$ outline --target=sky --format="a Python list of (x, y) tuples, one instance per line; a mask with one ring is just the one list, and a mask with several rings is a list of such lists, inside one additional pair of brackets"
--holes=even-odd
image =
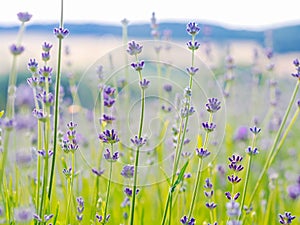
[[(155, 12), (158, 22), (174, 21), (187, 22), (194, 21), (200, 23), (210, 23), (224, 26), (230, 28), (259, 30), (276, 26), (300, 24), (300, 15), (299, 11), (300, 5), (300, 0), (204, 0), (147, 0), (84, 0), (64, 0), (64, 22), (71, 22), (82, 23), (86, 22), (116, 24), (120, 26), (120, 21), (125, 18), (131, 23), (149, 23), (153, 11)], [(33, 15), (31, 23), (40, 23), (59, 22), (60, 14), (60, 0), (8, 0), (1, 4), (0, 15), (0, 25), (16, 25), (19, 23), (16, 15), (19, 12), (28, 12)]]

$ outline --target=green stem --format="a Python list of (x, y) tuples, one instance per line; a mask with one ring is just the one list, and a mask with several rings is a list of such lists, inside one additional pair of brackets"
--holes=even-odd
[[(189, 114), (185, 117), (187, 118), (181, 118), (177, 142), (175, 150), (175, 158), (173, 167), (171, 183), (171, 187), (173, 187), (175, 180), (176, 175), (176, 171), (178, 170), (179, 163), (184, 141), (185, 136), (189, 117)], [(172, 198), (173, 192), (169, 191), (169, 192), (167, 201), (161, 225), (165, 224), (168, 208), (169, 207), (173, 208), (171, 203), (170, 205), (170, 201), (172, 204)], [(191, 75), (190, 74), (189, 84), (189, 88), (192, 89), (193, 79)], [(192, 50), (192, 68), (194, 65), (194, 54), (195, 50)], [(169, 213), (169, 224), (171, 219), (172, 214), (172, 210), (170, 210)], [(191, 100), (189, 97), (187, 106), (189, 110)], [(193, 44), (195, 40), (195, 36), (193, 34), (192, 39)], [(182, 126), (184, 126), (184, 128), (182, 131)], [(185, 123), (184, 120), (184, 119), (185, 119)]]
[(198, 188), (200, 183), (202, 171), (202, 165), (203, 159), (201, 158), (199, 158), (198, 167), (196, 178), (196, 182), (194, 188), (192, 196), (193, 196), (188, 215), (188, 217), (189, 221), (191, 217), (194, 209), (194, 205), (197, 197)]
[(296, 97), (299, 88), (300, 80), (299, 78), (295, 87), (289, 103), (285, 113), (282, 121), (279, 128), (275, 138), (267, 159), (261, 172), (257, 182), (253, 190), (249, 201), (248, 206), (250, 206), (259, 187), (265, 174), (267, 171), (270, 165), (271, 160), (278, 143), (280, 136), (281, 138), (282, 131), (285, 125), (289, 114)]
[[(108, 162), (110, 163), (109, 172), (109, 178), (107, 187), (106, 196), (106, 200), (104, 214), (103, 220), (102, 224), (105, 224), (107, 221), (106, 222), (107, 212), (109, 202), (110, 192), (111, 181), (112, 177), (112, 173), (113, 167), (112, 168), (113, 161)], [(113, 153), (113, 145), (112, 143), (111, 147), (112, 155)]]
[[(137, 147), (136, 158), (135, 156), (134, 172), (133, 191), (131, 206), (130, 213), (130, 224), (133, 225), (134, 223), (134, 218), (135, 204), (137, 185), (137, 174), (140, 149), (140, 147)], [(144, 90), (141, 86), (141, 105), (140, 120), (138, 136), (139, 140), (141, 137), (143, 128), (145, 105), (145, 88)], [(142, 76), (141, 71), (137, 71), (139, 72), (139, 76), (141, 82), (142, 80)]]
[(72, 199), (72, 193), (74, 181), (75, 171), (75, 152), (73, 151), (71, 152), (72, 156), (72, 164), (71, 175), (69, 179), (68, 180), (68, 187), (69, 185), (68, 189), (69, 193), (68, 194), (68, 198), (66, 214), (66, 225), (68, 225), (70, 222), (70, 214), (72, 214), (68, 211), (70, 211), (70, 207)]
[[(58, 45), (58, 54), (57, 71), (55, 95), (54, 119), (54, 125), (53, 144), (53, 150), (52, 161), (49, 185), (48, 196), (49, 201), (51, 198), (53, 183), (54, 179), (55, 165), (56, 160), (57, 144), (58, 133), (59, 113), (59, 103), (61, 75), (61, 68), (62, 48), (62, 40), (63, 39), (59, 38)], [(60, 27), (63, 27), (63, 0), (61, 0), (61, 14)]]

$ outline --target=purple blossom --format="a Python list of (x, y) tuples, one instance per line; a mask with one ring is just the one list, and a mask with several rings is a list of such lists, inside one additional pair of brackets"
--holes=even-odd
[(140, 45), (134, 41), (132, 41), (128, 43), (128, 48), (127, 50), (128, 54), (133, 55), (137, 55), (141, 53), (143, 46)]
[(216, 98), (209, 98), (208, 101), (208, 103), (206, 103), (206, 107), (208, 112), (213, 113), (217, 112), (221, 107), (220, 104), (222, 103)]
[(204, 122), (202, 123), (202, 127), (203, 127), (205, 131), (210, 132), (215, 131), (213, 130), (217, 127), (216, 126), (214, 123)]
[(45, 42), (44, 42), (42, 46), (43, 51), (45, 52), (49, 52), (51, 49), (53, 45), (49, 43)]
[(106, 87), (105, 85), (103, 92), (105, 97), (106, 96), (113, 96), (116, 90), (116, 89), (108, 85)]
[(107, 96), (107, 97), (104, 98), (104, 102), (103, 102), (105, 107), (109, 107), (108, 108), (112, 107), (115, 102), (115, 99), (112, 98)]
[(188, 49), (193, 50), (195, 50), (199, 49), (200, 45), (200, 43), (196, 41), (192, 42), (193, 41), (189, 41), (185, 44), (187, 44)]
[(44, 52), (40, 55), (42, 55), (42, 60), (45, 62), (49, 61), (50, 57), (50, 53), (48, 52)]
[(197, 35), (199, 33), (200, 29), (198, 25), (198, 24), (195, 23), (195, 22), (191, 22), (187, 24), (186, 29), (187, 33), (193, 36)]
[(240, 195), (239, 191), (238, 193), (237, 193), (232, 197), (230, 193), (231, 192), (225, 192), (225, 196), (230, 200), (234, 200), (234, 201), (238, 199)]
[(172, 85), (170, 84), (165, 84), (163, 87), (163, 89), (167, 92), (171, 92), (172, 90)]
[(122, 176), (126, 178), (133, 178), (134, 172), (134, 166), (132, 165), (125, 165), (122, 170), (121, 173)]
[(282, 224), (290, 224), (292, 223), (292, 219), (293, 221), (296, 217), (291, 215), (291, 214), (290, 212), (286, 212), (283, 214), (279, 214), (279, 222)]
[(104, 157), (107, 161), (112, 162), (116, 162), (118, 160), (119, 156), (119, 152), (117, 152), (111, 153), (109, 149), (106, 149), (106, 153), (104, 153)]
[(229, 182), (230, 182), (234, 184), (239, 183), (241, 181), (241, 177), (240, 179), (239, 177), (235, 175), (230, 175), (232, 176), (228, 176), (228, 178)]
[(253, 148), (249, 146), (245, 151), (247, 154), (252, 155), (257, 155), (259, 152), (257, 148), (258, 147), (256, 147), (252, 149)]
[(16, 56), (21, 54), (25, 49), (23, 46), (18, 46), (14, 44), (13, 43), (10, 47), (10, 52), (14, 55)]
[(232, 157), (230, 157), (228, 158), (230, 162), (235, 164), (236, 163), (241, 162), (243, 159), (243, 157), (238, 155), (233, 154)]
[(213, 202), (206, 202), (205, 205), (207, 208), (212, 210), (213, 209), (217, 207), (217, 206), (218, 205)]
[(40, 68), (39, 73), (41, 76), (46, 77), (51, 76), (52, 72), (53, 69), (51, 67), (47, 66), (42, 66), (44, 67)]
[(237, 202), (233, 200), (229, 201), (231, 202), (226, 203), (227, 215), (230, 217), (235, 217), (239, 216), (241, 211), (240, 210), (240, 204)]
[(103, 113), (102, 118), (99, 119), (100, 123), (105, 122), (111, 124), (113, 120), (114, 122), (115, 118), (115, 117), (105, 114), (104, 115)]
[(234, 140), (241, 141), (246, 141), (248, 138), (248, 127), (244, 126), (239, 127), (236, 131), (234, 136)]
[(32, 15), (27, 12), (19, 12), (17, 15), (17, 16), (20, 22), (21, 21), (23, 23), (30, 21), (30, 20), (32, 17)]
[(296, 73), (292, 73), (291, 75), (296, 78), (300, 79), (300, 64), (298, 59), (295, 59), (293, 62), (294, 66), (295, 64), (296, 69)]
[(192, 76), (196, 74), (199, 69), (200, 68), (192, 67), (194, 66), (187, 68), (186, 69), (190, 76), (191, 75)]
[(136, 134), (134, 138), (131, 138), (131, 142), (137, 147), (139, 148), (146, 144), (147, 140), (146, 138), (141, 137), (139, 138)]
[(104, 173), (104, 169), (102, 170), (98, 170), (95, 168), (93, 168), (92, 171), (95, 175), (100, 176)]
[(290, 198), (294, 200), (298, 198), (300, 195), (300, 184), (296, 184), (288, 186), (287, 191)]
[(61, 27), (59, 28), (54, 28), (53, 33), (54, 31), (54, 34), (57, 38), (62, 39), (66, 37), (69, 33), (69, 30)]
[(33, 212), (32, 208), (28, 207), (20, 208), (15, 209), (14, 214), (15, 212), (15, 220), (18, 222), (23, 223), (32, 219), (33, 215)]
[(27, 63), (28, 69), (29, 71), (33, 73), (36, 73), (38, 66), (38, 64), (35, 59), (30, 59), (28, 65)]
[(104, 143), (106, 143), (113, 144), (118, 142), (119, 140), (118, 136), (115, 130), (113, 129), (111, 130), (106, 130), (104, 131), (98, 136), (100, 140)]
[(250, 131), (255, 135), (259, 133), (261, 130), (261, 128), (257, 128), (256, 126), (252, 127), (254, 128), (250, 127)]
[(241, 165), (237, 165), (236, 163), (230, 163), (229, 165), (229, 169), (230, 169), (237, 172), (241, 171), (245, 168)]
[(142, 60), (138, 62), (135, 62), (131, 63), (131, 67), (137, 71), (141, 71), (144, 67), (144, 63), (145, 64), (143, 60)]
[(207, 178), (206, 177), (205, 182), (204, 188), (207, 189), (212, 189), (213, 188), (213, 184), (211, 183), (209, 178)]
[(196, 220), (193, 218), (192, 217), (189, 221), (189, 218), (187, 216), (183, 216), (180, 220), (181, 223), (185, 225), (194, 225)]
[(143, 80), (139, 82), (141, 88), (144, 89), (148, 88), (150, 83), (150, 81), (145, 79), (145, 77)]
[(201, 149), (197, 148), (196, 149), (196, 155), (201, 158), (205, 158), (211, 154), (207, 149), (199, 148)]
[[(124, 192), (128, 197), (132, 197), (133, 190), (130, 188), (126, 187), (125, 189), (124, 187)], [(136, 194), (140, 193), (139, 192), (139, 189), (136, 189)]]

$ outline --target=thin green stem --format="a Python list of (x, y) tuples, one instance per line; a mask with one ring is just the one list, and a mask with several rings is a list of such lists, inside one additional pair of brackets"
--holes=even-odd
[(70, 222), (70, 214), (72, 214), (68, 211), (70, 211), (70, 207), (72, 199), (72, 194), (74, 181), (75, 171), (75, 152), (73, 151), (71, 152), (72, 156), (71, 162), (72, 164), (71, 171), (71, 175), (69, 179), (68, 180), (68, 193), (69, 191), (68, 196), (68, 198), (66, 214), (66, 225), (68, 225)]
[(263, 179), (263, 178), (267, 171), (270, 165), (271, 160), (275, 150), (276, 150), (278, 142), (281, 136), (282, 132), (283, 129), (285, 125), (289, 114), (293, 104), (294, 104), (297, 93), (299, 88), (300, 80), (299, 78), (295, 87), (289, 103), (286, 110), (282, 121), (278, 130), (272, 146), (266, 161), (254, 188), (251, 195), (248, 205), (249, 206), (250, 206), (259, 187)]
[[(105, 207), (103, 220), (102, 224), (104, 224), (108, 221), (106, 221), (107, 213), (108, 205), (109, 205), (110, 189), (112, 176), (112, 172), (113, 168), (112, 166), (113, 162), (112, 160), (108, 163), (110, 164), (109, 167), (109, 178), (107, 188), (106, 194), (106, 198)], [(113, 155), (113, 144), (111, 144), (111, 149)]]
[[(134, 166), (134, 171), (133, 190), (132, 199), (131, 203), (130, 216), (130, 225), (133, 225), (134, 223), (135, 204), (136, 195), (137, 185), (137, 178), (139, 158), (140, 148), (138, 145), (137, 149)], [(140, 121), (139, 125), (138, 138), (140, 139), (142, 135), (144, 119), (145, 109), (145, 89), (141, 87), (140, 86), (141, 94), (141, 102)], [(142, 81), (142, 74), (140, 70), (138, 72), (139, 76), (139, 80)], [(136, 60), (138, 61), (137, 57), (136, 55)]]
[[(61, 72), (61, 68), (62, 48), (62, 38), (59, 38), (58, 43), (58, 52), (57, 71), (55, 95), (54, 117), (53, 146), (52, 164), (51, 167), (50, 178), (48, 194), (48, 198), (50, 201), (51, 197), (53, 184), (54, 179), (55, 167), (57, 148), (58, 129), (59, 119), (59, 106), (60, 92)], [(63, 0), (61, 0), (61, 12), (60, 27), (64, 28), (63, 27)]]

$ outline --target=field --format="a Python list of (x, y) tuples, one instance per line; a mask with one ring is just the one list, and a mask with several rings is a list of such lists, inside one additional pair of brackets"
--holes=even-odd
[[(300, 100), (298, 91), (300, 79), (299, 53), (275, 54), (270, 46), (261, 46), (253, 42), (234, 41), (225, 45), (218, 43), (198, 41), (200, 27), (195, 23), (186, 23), (187, 40), (164, 40), (154, 34), (159, 26), (152, 21), (152, 40), (128, 40), (126, 33), (127, 24), (123, 23), (123, 37), (72, 36), (64, 25), (50, 33), (23, 34), (22, 39), (20, 33), (26, 22), (26, 13), (22, 16), (19, 37), (12, 33), (1, 36), (1, 48), (0, 145), (0, 224), (138, 224), (189, 224), (239, 225), (300, 224), (300, 155), (299, 124)], [(12, 41), (16, 39), (18, 44), (9, 50)], [(18, 48), (25, 45), (25, 51)]]

